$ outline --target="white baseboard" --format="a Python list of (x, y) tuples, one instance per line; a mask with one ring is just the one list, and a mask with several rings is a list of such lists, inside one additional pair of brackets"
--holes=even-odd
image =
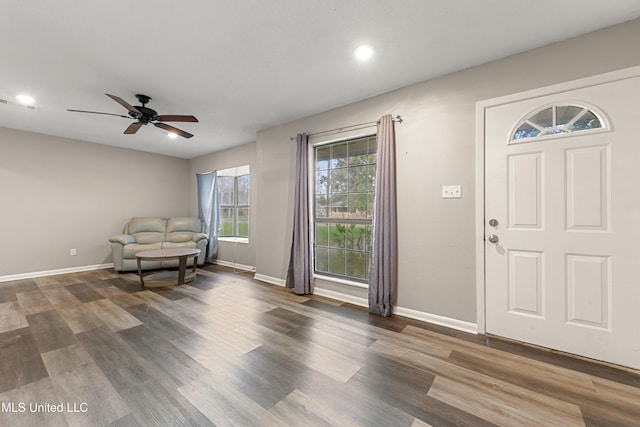
[[(415, 310), (396, 306), (393, 311), (395, 314), (406, 317), (462, 331), (476, 334), (478, 330), (476, 324)], [(321, 288), (315, 287), (314, 293), (318, 295), (364, 307), (368, 307), (368, 299)]]
[(368, 300), (364, 298), (338, 292), (321, 288), (314, 287), (314, 294), (341, 301), (350, 303), (359, 306), (364, 307), (368, 307)]
[(232, 262), (223, 260), (214, 260), (213, 263), (219, 265), (223, 266), (240, 270), (249, 271), (255, 271), (255, 267), (253, 266), (245, 265)]
[[(470, 333), (477, 334), (478, 330), (477, 324), (415, 310), (401, 307), (394, 307), (394, 313), (406, 317)], [(368, 299), (318, 287), (314, 287), (314, 294), (364, 307), (368, 307)], [(261, 281), (280, 286), (285, 286), (285, 280), (255, 273), (254, 278)]]
[(470, 333), (477, 334), (478, 330), (477, 324), (456, 319), (441, 316), (411, 309), (400, 307), (396, 307), (395, 313), (402, 316), (450, 328)]
[(256, 273), (255, 275), (254, 273), (254, 279), (264, 282), (283, 287), (286, 286), (286, 280), (281, 279)]
[(52, 270), (41, 271), (35, 272), (23, 273), (11, 275), (0, 276), (0, 282), (4, 282), (17, 280), (21, 280), (40, 277), (72, 273), (96, 270), (115, 267), (113, 263), (103, 264), (93, 265), (74, 267)]

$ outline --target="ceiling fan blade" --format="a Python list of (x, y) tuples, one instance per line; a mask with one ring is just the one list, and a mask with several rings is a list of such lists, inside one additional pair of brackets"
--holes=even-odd
[(144, 123), (139, 122), (135, 122), (131, 124), (127, 127), (127, 129), (122, 133), (127, 134), (135, 134), (143, 124)]
[(136, 109), (128, 103), (121, 98), (117, 96), (106, 94), (109, 97), (124, 107), (130, 112), (137, 114), (135, 115), (139, 114), (138, 110)]
[(192, 115), (160, 115), (155, 118), (156, 120), (164, 122), (168, 121), (179, 122), (198, 122), (198, 119)]
[(153, 123), (154, 125), (155, 126), (163, 129), (171, 133), (172, 133), (176, 134), (185, 138), (189, 138), (193, 137), (193, 135), (180, 129), (164, 123)]
[(74, 112), (89, 113), (94, 114), (109, 115), (121, 117), (125, 118), (129, 118), (131, 117), (119, 114), (109, 113), (92, 111), (82, 110), (71, 109), (67, 109), (67, 111)]

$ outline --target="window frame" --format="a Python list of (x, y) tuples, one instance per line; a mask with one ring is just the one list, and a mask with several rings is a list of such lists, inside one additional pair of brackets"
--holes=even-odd
[[(308, 199), (310, 214), (310, 225), (309, 236), (311, 244), (311, 257), (313, 264), (314, 277), (322, 280), (351, 286), (361, 288), (368, 288), (368, 271), (370, 263), (371, 249), (371, 239), (373, 227), (373, 218), (364, 220), (362, 219), (352, 219), (344, 218), (340, 219), (324, 218), (317, 218), (316, 213), (316, 178), (317, 174), (316, 163), (316, 151), (319, 147), (336, 144), (372, 137), (376, 138), (376, 152), (371, 154), (377, 155), (377, 132), (370, 132), (355, 134), (344, 137), (330, 140), (314, 142), (309, 144), (310, 148), (308, 155), (309, 174), (308, 177)], [(317, 270), (316, 265), (317, 260), (316, 253), (316, 222), (348, 224), (361, 224), (366, 223), (369, 227), (370, 235), (364, 240), (369, 242), (369, 245), (364, 252), (370, 261), (365, 266), (366, 279), (361, 279), (351, 276), (343, 275), (333, 274), (329, 272), (321, 271)], [(374, 192), (375, 186), (375, 181), (370, 191)], [(377, 159), (374, 163), (377, 172)], [(345, 248), (345, 252), (349, 250)]]
[[(221, 211), (226, 208), (232, 210), (233, 216), (233, 230), (232, 235), (219, 235), (219, 240), (226, 241), (241, 242), (248, 243), (250, 235), (250, 226), (251, 186), (251, 179), (250, 172), (234, 175), (224, 172), (218, 176), (218, 179), (223, 178), (233, 178), (233, 204), (227, 204), (223, 203), (222, 191), (219, 184), (219, 189), (220, 207)], [(249, 185), (247, 197), (247, 204), (240, 204), (238, 194), (238, 179), (247, 176)], [(239, 236), (239, 211), (242, 209), (247, 209), (248, 215), (247, 222), (247, 236)], [(221, 229), (224, 229), (223, 225), (225, 221), (223, 221)]]
[[(508, 141), (508, 145), (514, 145), (532, 142), (536, 142), (556, 138), (562, 138), (601, 132), (605, 132), (610, 131), (610, 123), (608, 117), (598, 108), (591, 104), (580, 101), (568, 101), (546, 104), (528, 112), (524, 117), (517, 121), (510, 133)], [(573, 125), (577, 120), (588, 114), (592, 114), (599, 122), (601, 126), (587, 129), (572, 129), (569, 125)], [(582, 111), (564, 124), (558, 124), (556, 120), (557, 108), (570, 108), (580, 108)], [(551, 108), (552, 116), (552, 125), (548, 127), (544, 127), (532, 121), (538, 114)], [(533, 128), (539, 130), (538, 134), (534, 136), (516, 137), (518, 131), (523, 125), (528, 125)]]

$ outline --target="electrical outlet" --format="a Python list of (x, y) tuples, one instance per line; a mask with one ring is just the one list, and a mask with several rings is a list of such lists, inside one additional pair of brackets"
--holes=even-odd
[(71, 248), (73, 249), (70, 249), (70, 255), (72, 256), (76, 256), (77, 254), (77, 252), (75, 248)]
[(442, 198), (460, 198), (462, 197), (461, 192), (461, 185), (445, 185), (443, 186), (442, 187)]

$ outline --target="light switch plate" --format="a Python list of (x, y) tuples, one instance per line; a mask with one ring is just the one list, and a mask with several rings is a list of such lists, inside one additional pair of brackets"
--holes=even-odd
[(442, 198), (460, 198), (462, 197), (461, 190), (461, 185), (443, 185), (442, 188)]

